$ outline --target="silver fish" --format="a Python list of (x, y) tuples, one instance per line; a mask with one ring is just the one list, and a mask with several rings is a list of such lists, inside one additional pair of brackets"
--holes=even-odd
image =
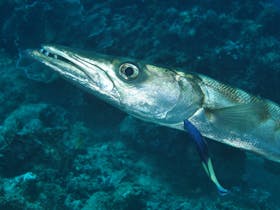
[[(221, 83), (204, 75), (193, 73), (186, 73), (168, 68), (163, 68), (132, 59), (115, 57), (76, 50), (60, 46), (44, 46), (39, 50), (30, 50), (29, 54), (36, 59), (50, 67), (67, 79), (93, 94), (133, 116), (146, 121), (181, 130), (185, 130), (184, 121), (192, 124), (203, 136), (213, 140), (260, 154), (273, 161), (280, 162), (280, 107), (272, 101), (256, 97), (241, 90)], [(211, 160), (207, 172), (212, 181), (219, 186), (212, 168)]]

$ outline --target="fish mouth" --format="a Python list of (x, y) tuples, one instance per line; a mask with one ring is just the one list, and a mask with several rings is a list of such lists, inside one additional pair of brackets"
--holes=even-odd
[[(47, 46), (43, 46), (38, 50), (28, 50), (28, 54), (40, 62), (50, 67), (65, 77), (71, 79), (88, 80), (89, 76), (84, 69), (81, 61), (79, 61), (78, 57), (71, 51), (66, 50), (64, 47)], [(71, 52), (73, 53), (68, 53)]]
[(108, 73), (108, 71), (111, 71), (112, 66), (108, 60), (108, 59), (101, 55), (72, 49), (68, 48), (69, 47), (44, 45), (39, 49), (32, 50), (28, 50), (27, 53), (32, 57), (38, 61), (48, 66), (52, 69), (71, 82), (80, 86), (89, 92), (106, 99), (115, 103), (119, 103), (119, 94), (113, 82)]

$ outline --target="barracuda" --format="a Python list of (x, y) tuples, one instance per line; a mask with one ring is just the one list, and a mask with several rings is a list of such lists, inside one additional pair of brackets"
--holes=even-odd
[(280, 109), (278, 105), (268, 100), (253, 96), (239, 89), (230, 87), (203, 75), (192, 73), (185, 73), (172, 69), (159, 67), (135, 60), (91, 53), (76, 50), (60, 46), (44, 46), (39, 50), (28, 50), (29, 54), (34, 58), (50, 67), (65, 78), (78, 85), (93, 94), (133, 116), (147, 121), (177, 129), (187, 131), (194, 141), (200, 156), (204, 169), (221, 194), (226, 194), (227, 190), (221, 186), (215, 175), (211, 160), (208, 153), (207, 143), (203, 137), (260, 154), (271, 160), (280, 162)]

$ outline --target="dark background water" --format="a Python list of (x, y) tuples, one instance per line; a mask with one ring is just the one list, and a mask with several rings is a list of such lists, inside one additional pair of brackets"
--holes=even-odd
[(221, 81), (280, 103), (280, 18), (279, 1), (251, 0), (223, 1), (219, 0), (197, 1), (122, 1), (118, 0), (102, 1), (79, 0), (45, 1), (10, 1), (0, 1), (0, 139), (1, 144), (0, 157), (0, 209), (175, 209), (280, 209), (280, 204), (278, 200), (280, 188), (279, 180), (280, 166), (253, 154), (242, 151), (209, 141), (209, 145), (220, 180), (233, 192), (229, 196), (220, 197), (202, 170), (194, 146), (184, 133), (142, 122), (132, 118), (66, 82), (53, 73), (47, 68), (24, 57), (24, 49), (40, 47), (42, 43), (62, 44), (73, 47), (91, 50), (103, 53), (140, 59), (162, 66), (176, 67), (184, 71), (193, 71), (205, 74)]

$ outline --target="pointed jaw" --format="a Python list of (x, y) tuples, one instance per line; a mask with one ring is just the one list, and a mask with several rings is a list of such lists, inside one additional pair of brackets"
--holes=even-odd
[(113, 67), (109, 58), (102, 55), (96, 54), (88, 54), (87, 52), (71, 50), (69, 48), (58, 46), (42, 46), (41, 50), (29, 50), (27, 53), (37, 60), (52, 68), (53, 70), (57, 72), (65, 78), (71, 81), (72, 83), (77, 84), (89, 92), (94, 94), (98, 96), (112, 104), (119, 105), (120, 101), (120, 97), (118, 92), (115, 87), (114, 83), (108, 74), (108, 72), (112, 71)]

